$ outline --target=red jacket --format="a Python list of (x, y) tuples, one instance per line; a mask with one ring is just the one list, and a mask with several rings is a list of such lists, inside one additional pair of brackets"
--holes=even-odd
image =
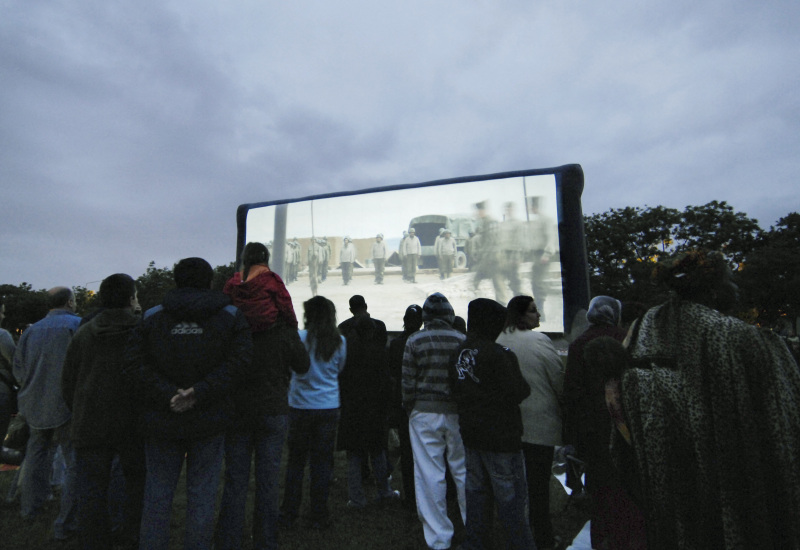
[(298, 324), (290, 296), (280, 276), (263, 266), (256, 265), (251, 267), (247, 281), (242, 281), (242, 272), (236, 272), (232, 278), (226, 282), (223, 292), (231, 297), (232, 302), (245, 316), (251, 327), (253, 333), (265, 331), (272, 327), (279, 320), (297, 330)]

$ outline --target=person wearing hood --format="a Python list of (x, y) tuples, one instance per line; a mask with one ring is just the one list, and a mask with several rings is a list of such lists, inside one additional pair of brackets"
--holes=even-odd
[(242, 269), (226, 282), (223, 291), (246, 317), (251, 328), (253, 341), (253, 361), (249, 375), (237, 384), (233, 395), (236, 415), (225, 437), (225, 482), (214, 545), (219, 550), (242, 548), (246, 505), (252, 459), (255, 455), (255, 504), (253, 510), (253, 545), (255, 549), (278, 548), (279, 478), (281, 457), (288, 426), (288, 390), (292, 372), (302, 374), (308, 371), (310, 360), (297, 332), (298, 324), (289, 293), (281, 277), (269, 269), (269, 251), (263, 243), (251, 242), (244, 247), (242, 255)]
[(467, 338), (455, 353), (450, 369), (450, 381), (457, 406), (460, 430), (466, 452), (466, 497), (467, 507), (466, 536), (461, 548), (468, 550), (475, 550), (492, 547), (489, 543), (493, 514), (491, 494), (497, 507), (497, 515), (505, 532), (506, 547), (517, 549), (536, 549), (527, 516), (528, 496), (522, 448), (523, 427), (519, 404), (530, 394), (530, 386), (522, 376), (517, 358), (513, 352), (495, 342), (504, 327), (507, 309), (492, 299), (479, 298), (469, 302)]
[(449, 549), (454, 530), (452, 521), (447, 517), (445, 471), (448, 465), (455, 484), (462, 520), (466, 523), (466, 501), (464, 485), (466, 476), (464, 447), (459, 430), (457, 408), (452, 396), (448, 378), (451, 356), (466, 338), (453, 328), (454, 310), (446, 297), (439, 293), (434, 293), (427, 298), (423, 306), (422, 316), (424, 328), (409, 336), (404, 349), (401, 386), (403, 407), (409, 414), (409, 431), (415, 466), (415, 486), (418, 514), (423, 523), (424, 535), (429, 548)]
[(177, 288), (166, 295), (163, 303), (147, 311), (128, 342), (125, 372), (142, 391), (142, 427), (145, 439), (146, 482), (140, 539), (151, 549), (166, 549), (169, 543), (170, 519), (175, 488), (185, 459), (186, 463), (187, 505), (185, 539), (185, 548), (210, 548), (213, 540), (215, 502), (222, 468), (224, 434), (233, 416), (231, 393), (237, 381), (248, 376), (253, 348), (250, 328), (244, 315), (222, 292), (211, 290), (214, 269), (202, 258), (186, 258), (175, 264), (174, 277)]
[(591, 300), (586, 316), (589, 326), (586, 331), (574, 340), (569, 347), (564, 380), (564, 443), (575, 447), (578, 457), (585, 462), (585, 479), (586, 489), (592, 500), (591, 533), (592, 546), (596, 548), (614, 544), (613, 541), (625, 536), (626, 532), (638, 532), (642, 526), (630, 519), (630, 514), (622, 514), (629, 506), (628, 500), (616, 473), (609, 450), (612, 427), (605, 403), (605, 381), (602, 371), (590, 368), (585, 359), (585, 348), (589, 342), (601, 337), (610, 337), (620, 342), (624, 340), (627, 332), (619, 326), (622, 306), (618, 300), (608, 296), (597, 296)]
[(78, 533), (82, 548), (111, 548), (112, 540), (108, 501), (113, 459), (118, 454), (125, 480), (124, 524), (119, 542), (129, 546), (138, 542), (145, 477), (143, 441), (137, 429), (137, 402), (123, 373), (125, 347), (130, 336), (140, 319), (135, 281), (127, 274), (118, 273), (105, 278), (100, 285), (99, 293), (102, 310), (81, 326), (69, 344), (62, 374), (62, 395), (72, 414), (70, 433), (76, 456)]

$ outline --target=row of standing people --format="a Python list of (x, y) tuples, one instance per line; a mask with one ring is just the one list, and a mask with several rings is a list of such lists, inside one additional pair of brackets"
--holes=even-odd
[(438, 292), (429, 296), (421, 309), (423, 328), (416, 330), (414, 305), (406, 312), (404, 333), (389, 346), (394, 357), (402, 346), (401, 401), (409, 419), (400, 426), (407, 425), (413, 463), (416, 505), (429, 548), (450, 548), (455, 527), (447, 514), (445, 472), (451, 472), (466, 533), (461, 548), (476, 549), (489, 547), (494, 504), (509, 548), (552, 548), (555, 541), (549, 514), (549, 483), (554, 447), (560, 444), (561, 424), (558, 403), (563, 377), (562, 363), (548, 336), (531, 330), (539, 325), (539, 313), (532, 298), (525, 296), (514, 297), (506, 308), (492, 300), (480, 298), (469, 303), (467, 332), (466, 336), (453, 328), (455, 314), (447, 298)]
[[(288, 424), (291, 474), (287, 471), (284, 517), (297, 519), (299, 472), (309, 457), (312, 462), (312, 524), (326, 524), (326, 498), (339, 400), (334, 389), (347, 354), (347, 342), (335, 330), (335, 309), (321, 296), (306, 303), (306, 331), (297, 332), (281, 280), (268, 270), (266, 250), (250, 246), (244, 268), (225, 288), (239, 308), (209, 290), (212, 269), (197, 257), (181, 261), (175, 269), (177, 290), (139, 321), (134, 283), (128, 275), (114, 274), (101, 284), (102, 312), (82, 321), (74, 315), (75, 298), (66, 287), (50, 290), (51, 312), (24, 334), (13, 356), (13, 372), (21, 383), (18, 401), (31, 426), (22, 514), (34, 515), (46, 497), (53, 447), (60, 443), (70, 465), (56, 529), (57, 538), (75, 525), (75, 494), (86, 546), (107, 547), (108, 523), (105, 493), (112, 456), (121, 457), (131, 509), (129, 524), (138, 525), (136, 499), (148, 501), (141, 529), (148, 547), (158, 547), (168, 534), (167, 520), (179, 466), (187, 456), (190, 503), (186, 542), (208, 543), (214, 525), (208, 490), (218, 484), (222, 453), (226, 454), (225, 502), (217, 524), (218, 546), (240, 547), (251, 452), (256, 454), (257, 482), (254, 541), (271, 539), (278, 519), (275, 449), (280, 449)], [(721, 260), (693, 255), (667, 272), (678, 297), (642, 316), (627, 339), (629, 355), (617, 356), (616, 368), (590, 358), (615, 353), (609, 342), (621, 340), (619, 302), (603, 296), (592, 301), (589, 310), (590, 329), (571, 346), (567, 371), (567, 410), (581, 410), (570, 405), (574, 381), (587, 387), (579, 453), (588, 460), (587, 483), (597, 500), (592, 532), (598, 547), (642, 548), (644, 536), (652, 549), (719, 545), (780, 548), (797, 547), (798, 482), (791, 477), (797, 451), (797, 408), (786, 409), (781, 403), (794, 403), (800, 387), (797, 366), (780, 340), (721, 314), (731, 289)], [(558, 378), (559, 365), (538, 372), (551, 378), (534, 382), (526, 365), (544, 363), (540, 354), (551, 357), (546, 336), (530, 331), (539, 321), (534, 301), (520, 296), (509, 303), (505, 327), (497, 340), (514, 351), (514, 359), (489, 344), (500, 323), (498, 305), (479, 299), (470, 304), (470, 340), (452, 331), (452, 309), (442, 295), (433, 294), (422, 309), (413, 305), (406, 313), (406, 331), (389, 346), (391, 365), (400, 351), (401, 402), (416, 421), (408, 422), (418, 506), (431, 547), (445, 548), (453, 532), (441, 510), (443, 459), (465, 487), (459, 502), (467, 523), (467, 547), (479, 540), (486, 524), (480, 503), (498, 461), (495, 451), (506, 437), (516, 449), (514, 402), (524, 395), (524, 384), (507, 384), (507, 401), (469, 385), (491, 382), (495, 371), (508, 373), (494, 383), (517, 381), (516, 360), (532, 392), (522, 403), (522, 444), (529, 498), (536, 541), (547, 532), (537, 480), (546, 479), (558, 435), (555, 422), (541, 434), (548, 422), (525, 423), (525, 419), (558, 409), (545, 404), (556, 395), (546, 387)], [(592, 454), (606, 448), (609, 430), (631, 483), (606, 487), (598, 473), (611, 459)], [(722, 455), (707, 444), (711, 438), (723, 443), (744, 430), (737, 452)], [(223, 440), (219, 432), (233, 420), (225, 397), (234, 385), (237, 421)], [(372, 340), (380, 325), (356, 320), (361, 339)], [(508, 529), (520, 528), (518, 505), (502, 515)], [(731, 393), (757, 396), (728, 413)], [(695, 462), (685, 460), (685, 447), (696, 441), (703, 446)], [(663, 408), (681, 406), (692, 412), (690, 419), (663, 414)], [(605, 410), (610, 406), (617, 428), (612, 430)], [(3, 356), (12, 359), (11, 346), (3, 339)], [(550, 396), (532, 399), (538, 386)], [(525, 412), (526, 405), (544, 409), (533, 415)], [(464, 447), (461, 466), (456, 431)], [(511, 413), (512, 421), (497, 421), (498, 415)], [(674, 437), (675, 430), (685, 430), (690, 437)], [(647, 470), (659, 473), (657, 478), (642, 476)], [(279, 368), (269, 376), (259, 368)], [(143, 425), (145, 441), (135, 437)], [(265, 381), (272, 375), (285, 385)], [(445, 369), (450, 382), (441, 384)]]
[[(29, 519), (40, 513), (49, 493), (49, 474), (56, 446), (61, 446), (68, 469), (61, 494), (61, 508), (54, 527), (54, 539), (65, 540), (77, 533), (84, 548), (110, 548), (113, 542), (129, 547), (167, 548), (174, 491), (185, 460), (188, 503), (185, 545), (192, 548), (209, 547), (215, 530), (214, 507), (224, 457), (226, 480), (219, 520), (216, 524), (217, 547), (240, 548), (251, 456), (254, 451), (258, 473), (254, 535), (257, 548), (275, 547), (277, 479), (288, 414), (287, 394), (292, 372), (308, 372), (309, 360), (285, 286), (267, 267), (268, 253), (263, 245), (247, 249), (245, 268), (227, 283), (223, 293), (211, 290), (213, 270), (202, 258), (183, 259), (174, 267), (176, 289), (167, 294), (162, 304), (139, 316), (134, 279), (122, 273), (105, 278), (100, 287), (101, 310), (83, 321), (75, 314), (75, 297), (67, 287), (50, 290), (51, 308), (46, 318), (24, 331), (13, 357), (13, 373), (20, 386), (18, 394), (19, 410), (30, 426), (21, 487), (21, 515)], [(124, 471), (127, 507), (123, 529), (112, 539), (108, 507), (110, 473), (116, 456)]]

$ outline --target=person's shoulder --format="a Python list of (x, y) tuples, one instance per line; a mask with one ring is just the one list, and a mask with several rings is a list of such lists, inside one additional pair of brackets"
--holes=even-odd
[(95, 332), (93, 327), (94, 319), (78, 327), (75, 332), (72, 339), (73, 342), (82, 342), (88, 340), (92, 338)]
[(515, 352), (509, 348), (500, 344), (493, 342), (491, 348), (492, 353), (499, 357), (501, 357), (504, 361), (514, 363), (519, 363), (517, 356)]
[(69, 311), (57, 312), (55, 315), (49, 315), (41, 322), (48, 321), (50, 322), (42, 325), (43, 326), (47, 326), (65, 328), (72, 330), (77, 330), (81, 323), (81, 317), (74, 313)]
[(164, 309), (162, 303), (146, 310), (143, 315), (143, 320), (147, 320), (163, 312)]

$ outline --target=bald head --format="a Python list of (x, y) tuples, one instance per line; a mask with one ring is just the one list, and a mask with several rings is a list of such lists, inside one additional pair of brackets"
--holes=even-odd
[(76, 308), (76, 303), (74, 293), (70, 288), (61, 286), (62, 287), (55, 287), (48, 290), (48, 303), (49, 309), (66, 309), (74, 312)]

